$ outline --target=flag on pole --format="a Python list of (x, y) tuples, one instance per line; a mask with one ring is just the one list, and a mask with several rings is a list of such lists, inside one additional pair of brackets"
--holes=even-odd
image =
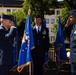
[(64, 41), (64, 38), (61, 25), (60, 18), (58, 18), (58, 28), (56, 37), (55, 46), (55, 50), (57, 59), (56, 60), (58, 65), (60, 65), (64, 62), (62, 61), (68, 60), (66, 53), (66, 49)]
[[(16, 38), (15, 36), (13, 43), (14, 41), (13, 46), (13, 65), (14, 67), (17, 63), (18, 57), (18, 53), (20, 49), (20, 42), (18, 33), (18, 29), (16, 32)], [(15, 19), (14, 17), (14, 25), (17, 27), (16, 17)]]
[(34, 42), (32, 29), (31, 24), (31, 20), (30, 15), (28, 15), (26, 21), (24, 32), (23, 39), (22, 38), (22, 43), (19, 55), (18, 66), (17, 70), (19, 71), (17, 72), (21, 72), (25, 66), (28, 66), (31, 62), (31, 51), (34, 47)]

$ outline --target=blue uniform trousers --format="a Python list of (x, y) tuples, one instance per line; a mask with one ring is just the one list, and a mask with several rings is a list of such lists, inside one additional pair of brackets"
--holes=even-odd
[(43, 68), (44, 60), (44, 56), (32, 56), (33, 66), (33, 75), (43, 75)]
[(76, 63), (72, 62), (71, 63), (71, 75), (76, 75)]
[(9, 73), (11, 72), (9, 71), (10, 69), (10, 67), (6, 65), (0, 65), (0, 75), (11, 75)]

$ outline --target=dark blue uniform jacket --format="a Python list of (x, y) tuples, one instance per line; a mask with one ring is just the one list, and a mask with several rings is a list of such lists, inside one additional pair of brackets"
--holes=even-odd
[(0, 65), (12, 65), (13, 51), (13, 41), (14, 37), (16, 34), (16, 28), (12, 28), (14, 27), (10, 28), (10, 31), (6, 30), (6, 28), (1, 25), (0, 26)]
[(49, 33), (48, 28), (41, 27), (41, 31), (38, 33), (37, 34), (36, 27), (34, 25), (33, 30), (33, 34), (34, 38), (35, 48), (36, 49), (32, 50), (32, 53), (33, 55), (44, 56), (47, 51), (48, 53), (49, 47), (49, 36), (48, 33), (49, 35), (48, 31)]

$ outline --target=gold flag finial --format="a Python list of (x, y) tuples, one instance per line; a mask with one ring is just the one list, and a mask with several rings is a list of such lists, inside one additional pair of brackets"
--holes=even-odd
[(31, 11), (31, 9), (28, 10), (28, 15), (30, 15)]

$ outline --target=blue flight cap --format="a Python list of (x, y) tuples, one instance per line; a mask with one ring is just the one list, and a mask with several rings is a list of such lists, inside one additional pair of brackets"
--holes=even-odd
[(69, 15), (76, 15), (76, 10), (71, 10), (70, 12), (69, 10)]
[(7, 19), (13, 21), (14, 19), (15, 18), (11, 15), (2, 14), (0, 17), (0, 19)]
[(35, 15), (35, 18), (41, 18), (41, 16), (39, 15)]

